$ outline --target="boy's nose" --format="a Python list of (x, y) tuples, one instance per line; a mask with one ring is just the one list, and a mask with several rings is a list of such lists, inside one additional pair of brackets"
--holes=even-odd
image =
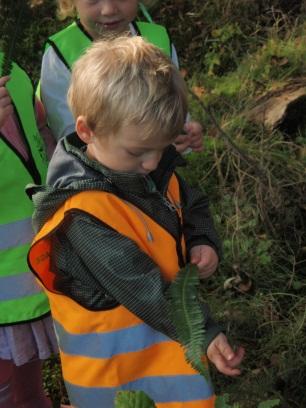
[(116, 5), (116, 1), (112, 0), (104, 0), (103, 2), (102, 0), (101, 13), (101, 14), (105, 16), (112, 15), (116, 13), (117, 13), (118, 9)]

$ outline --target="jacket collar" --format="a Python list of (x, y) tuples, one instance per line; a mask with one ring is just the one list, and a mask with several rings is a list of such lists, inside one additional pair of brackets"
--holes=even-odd
[(161, 192), (166, 187), (170, 178), (174, 171), (176, 166), (181, 166), (185, 164), (185, 160), (176, 151), (173, 145), (166, 149), (156, 170), (145, 176), (136, 174), (119, 172), (114, 171), (104, 166), (100, 163), (94, 160), (89, 159), (85, 153), (85, 149), (86, 145), (79, 139), (75, 132), (60, 141), (57, 147), (54, 155), (50, 163), (47, 182), (54, 187), (69, 188), (73, 182), (76, 187), (83, 182), (90, 182), (94, 184), (101, 182), (109, 184), (112, 190), (124, 191), (127, 194), (146, 194), (149, 192), (153, 192), (157, 189)]

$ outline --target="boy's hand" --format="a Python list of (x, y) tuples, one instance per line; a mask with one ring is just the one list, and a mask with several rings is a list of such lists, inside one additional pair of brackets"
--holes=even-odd
[(236, 376), (240, 375), (241, 371), (236, 367), (240, 364), (244, 357), (245, 351), (242, 347), (238, 347), (237, 351), (233, 351), (232, 347), (229, 344), (226, 337), (222, 332), (209, 344), (207, 351), (207, 356), (210, 361), (215, 365), (219, 372), (229, 376)]
[(199, 273), (200, 278), (207, 278), (212, 275), (215, 271), (218, 265), (218, 256), (215, 250), (211, 246), (207, 245), (197, 245), (192, 248), (190, 252), (190, 262), (198, 267)]
[(6, 82), (11, 78), (9, 76), (5, 76), (0, 78), (0, 128), (3, 126), (8, 116), (13, 113), (13, 108), (9, 94), (5, 86)]
[(190, 138), (188, 134), (181, 134), (177, 136), (175, 140), (174, 145), (177, 151), (181, 154), (182, 154), (189, 148), (190, 144)]
[(184, 129), (187, 134), (181, 134), (176, 137), (174, 144), (178, 152), (183, 154), (188, 148), (193, 150), (191, 151), (199, 152), (203, 150), (203, 139), (202, 126), (198, 122), (192, 121), (185, 124)]
[(203, 131), (202, 127), (200, 123), (195, 121), (190, 121), (185, 124), (184, 129), (189, 137), (189, 147), (195, 152), (199, 152), (203, 150)]

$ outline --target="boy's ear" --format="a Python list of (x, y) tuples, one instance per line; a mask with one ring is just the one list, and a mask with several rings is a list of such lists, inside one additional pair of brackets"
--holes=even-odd
[(79, 116), (76, 120), (76, 131), (79, 137), (84, 143), (89, 144), (92, 142), (93, 137), (93, 133), (91, 129), (89, 127), (86, 120), (85, 116)]

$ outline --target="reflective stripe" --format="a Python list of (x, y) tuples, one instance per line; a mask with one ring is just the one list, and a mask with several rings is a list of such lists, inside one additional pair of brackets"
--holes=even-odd
[(120, 390), (141, 390), (148, 394), (156, 403), (162, 403), (198, 401), (203, 401), (203, 408), (205, 408), (205, 400), (213, 397), (213, 391), (210, 385), (204, 379), (201, 375), (182, 375), (178, 376), (148, 377), (131, 382), (118, 387), (101, 387), (97, 388), (91, 387), (90, 388), (78, 386), (65, 382), (67, 389), (72, 405), (76, 407), (88, 408), (97, 407), (103, 407), (112, 408), (114, 404), (115, 393)]
[(2, 225), (0, 225), (0, 250), (3, 250), (15, 247), (29, 243), (31, 243), (34, 235), (32, 227), (32, 222), (31, 217), (26, 219)]
[(2, 277), (0, 277), (0, 285), (1, 289), (0, 294), (0, 301), (5, 301), (17, 299), (35, 294), (41, 292), (42, 290), (37, 283), (34, 276), (32, 272), (26, 272), (21, 274)]
[(140, 351), (158, 343), (171, 341), (168, 337), (157, 331), (145, 324), (141, 324), (132, 327), (105, 333), (74, 334), (68, 333), (58, 321), (54, 321), (56, 331), (59, 338), (59, 343), (61, 351), (67, 354), (96, 358), (111, 358), (112, 356), (124, 353)]

